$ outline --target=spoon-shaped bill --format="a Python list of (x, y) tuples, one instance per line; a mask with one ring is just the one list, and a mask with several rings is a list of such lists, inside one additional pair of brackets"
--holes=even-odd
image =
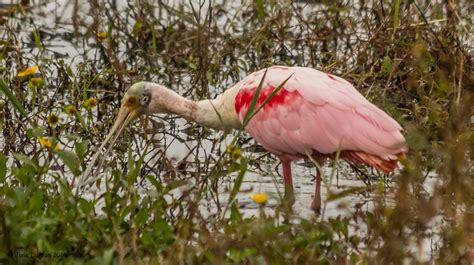
[(78, 185), (79, 188), (88, 184), (96, 180), (94, 178), (89, 180), (92, 170), (98, 159), (100, 154), (108, 142), (110, 144), (100, 160), (99, 167), (101, 167), (105, 159), (119, 137), (128, 124), (138, 115), (138, 112), (135, 110), (130, 111), (127, 106), (122, 106), (120, 109), (116, 119), (109, 133), (106, 137), (104, 141), (96, 152), (93, 156), (88, 166), (82, 175)]

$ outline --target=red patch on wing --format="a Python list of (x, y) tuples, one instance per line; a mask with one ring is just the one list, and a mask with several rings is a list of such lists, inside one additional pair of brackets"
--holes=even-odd
[[(242, 88), (236, 96), (235, 105), (235, 109), (238, 114), (244, 108), (248, 108), (250, 105), (257, 89), (256, 86), (252, 88)], [(282, 87), (279, 92), (272, 97), (263, 107), (265, 109), (274, 107), (280, 105), (284, 104), (286, 102), (290, 101), (296, 97), (301, 95), (295, 90), (290, 92)], [(256, 107), (260, 106), (270, 94), (274, 91), (275, 87), (271, 86), (266, 86), (261, 89), (258, 99)]]

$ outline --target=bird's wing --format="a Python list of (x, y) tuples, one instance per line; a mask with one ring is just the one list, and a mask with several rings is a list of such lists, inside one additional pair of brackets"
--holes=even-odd
[[(396, 155), (407, 150), (401, 127), (397, 122), (362, 96), (350, 83), (339, 77), (321, 72), (310, 68), (276, 66), (268, 69), (259, 97), (257, 106), (261, 104), (268, 95), (286, 79), (292, 75), (279, 92), (253, 117), (245, 128), (259, 144), (268, 150), (278, 155), (304, 155), (315, 151), (322, 154), (330, 154), (342, 150), (360, 151), (370, 155), (374, 155), (386, 160), (393, 160), (397, 159)], [(256, 90), (263, 76), (264, 70), (252, 74), (240, 82), (240, 89), (235, 99), (235, 107), (241, 121), (243, 121)]]

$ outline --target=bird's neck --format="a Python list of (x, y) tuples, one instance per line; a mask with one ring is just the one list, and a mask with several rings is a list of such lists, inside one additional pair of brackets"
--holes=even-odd
[(227, 131), (234, 129), (240, 129), (241, 124), (236, 113), (235, 114), (235, 109), (231, 109), (226, 106), (221, 104), (216, 98), (212, 100), (204, 100), (196, 102), (198, 109), (195, 121), (198, 123), (211, 128)]
[(176, 94), (175, 96), (176, 96), (175, 100), (170, 101), (170, 105), (169, 103), (166, 108), (166, 112), (174, 114), (176, 114), (181, 117), (189, 121), (195, 121), (196, 119), (196, 113), (198, 109), (197, 103), (193, 101), (180, 96)]
[(166, 106), (166, 112), (177, 114), (189, 121), (193, 121), (207, 127), (228, 131), (232, 129), (240, 129), (241, 124), (235, 109), (235, 94), (230, 89), (214, 99), (210, 100), (209, 99), (198, 101), (189, 100), (171, 91)]
[(203, 100), (196, 102), (198, 109), (195, 121), (199, 123), (209, 127), (226, 131), (229, 131), (233, 129), (240, 129), (242, 125), (241, 124), (239, 117), (235, 109), (235, 98), (239, 89), (237, 85), (233, 87), (228, 89), (223, 93), (219, 95), (214, 99), (210, 100)]

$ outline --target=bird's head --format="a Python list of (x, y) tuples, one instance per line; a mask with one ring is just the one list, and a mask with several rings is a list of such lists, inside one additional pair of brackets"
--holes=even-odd
[(102, 144), (94, 155), (82, 177), (81, 185), (86, 184), (85, 182), (88, 178), (103, 148), (109, 143), (109, 145), (102, 158), (98, 168), (100, 168), (105, 158), (112, 148), (120, 135), (130, 122), (136, 118), (144, 114), (153, 113), (167, 112), (167, 106), (169, 102), (170, 93), (174, 93), (165, 87), (153, 83), (145, 82), (139, 82), (132, 85), (126, 92), (122, 100), (120, 109), (113, 125), (109, 133)]
[(176, 95), (176, 93), (165, 87), (155, 83), (146, 82), (142, 81), (134, 84), (127, 90), (122, 100), (119, 116), (120, 118), (120, 112), (129, 113), (134, 117), (150, 113), (169, 113), (170, 104), (173, 104), (173, 100)]
[(147, 82), (139, 82), (132, 85), (126, 92), (122, 100), (121, 107), (119, 112), (123, 110), (129, 112), (135, 117), (148, 112), (148, 108), (152, 97), (153, 91), (150, 87)]
[(113, 139), (113, 141), (109, 144), (112, 146), (127, 125), (136, 118), (144, 114), (157, 111), (152, 111), (150, 107), (157, 105), (158, 94), (161, 86), (146, 82), (138, 82), (129, 87), (123, 97), (121, 102), (121, 106), (114, 123), (110, 131), (103, 144), (105, 144)]

